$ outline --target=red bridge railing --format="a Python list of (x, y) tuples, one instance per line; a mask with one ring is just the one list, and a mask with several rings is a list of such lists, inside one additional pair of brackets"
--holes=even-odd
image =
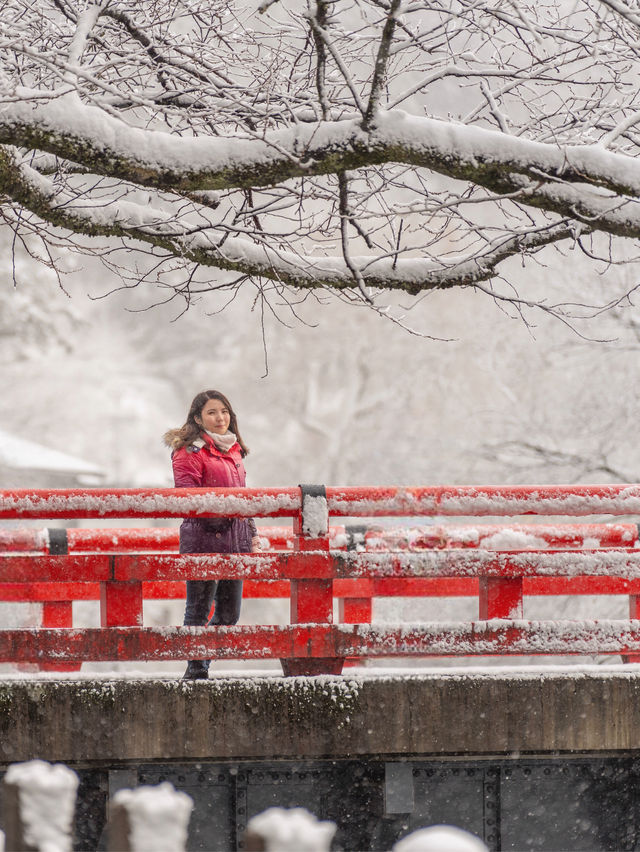
[[(271, 549), (252, 555), (177, 555), (177, 529), (81, 530), (0, 529), (0, 600), (40, 600), (46, 603), (42, 628), (0, 630), (0, 662), (35, 662), (46, 668), (76, 667), (83, 661), (132, 660), (169, 660), (208, 657), (223, 659), (280, 659), (286, 674), (338, 673), (345, 659), (453, 655), (616, 654), (630, 660), (640, 653), (640, 553), (635, 523), (576, 523), (575, 519), (591, 516), (640, 516), (640, 486), (556, 486), (392, 488), (180, 489), (110, 489), (0, 492), (0, 519), (234, 517), (293, 518), (293, 528), (262, 529)], [(290, 596), (291, 624), (207, 628), (143, 627), (142, 598), (182, 596), (183, 580), (224, 578), (244, 578), (249, 596)], [(371, 624), (371, 599), (385, 595), (478, 595), (479, 620), (388, 625)], [(527, 594), (628, 594), (630, 619), (529, 621), (524, 619), (523, 600)], [(329, 525), (329, 518), (424, 517), (517, 517), (526, 515), (563, 518), (556, 523), (526, 524), (434, 525), (404, 529)], [(101, 628), (74, 628), (71, 622), (71, 600), (100, 597)], [(340, 623), (333, 624), (333, 598), (341, 600)]]

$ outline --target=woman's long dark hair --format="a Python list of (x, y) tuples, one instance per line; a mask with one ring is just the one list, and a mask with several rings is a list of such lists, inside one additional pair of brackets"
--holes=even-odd
[(242, 439), (238, 427), (237, 417), (227, 397), (219, 391), (213, 390), (206, 390), (197, 394), (192, 401), (186, 421), (182, 427), (167, 431), (164, 436), (165, 443), (174, 450), (190, 445), (198, 438), (203, 430), (202, 426), (198, 425), (195, 418), (200, 417), (202, 410), (208, 401), (214, 399), (218, 400), (228, 409), (230, 416), (229, 430), (235, 434), (243, 457), (248, 454), (249, 450)]

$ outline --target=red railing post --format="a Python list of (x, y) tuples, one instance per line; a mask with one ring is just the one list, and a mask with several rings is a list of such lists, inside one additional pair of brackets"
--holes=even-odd
[(359, 589), (363, 592), (369, 592), (369, 596), (341, 598), (339, 600), (339, 622), (353, 624), (359, 623), (370, 624), (372, 619), (372, 588), (373, 584), (370, 579), (364, 579), (359, 581)]
[[(339, 598), (339, 622), (347, 624), (370, 624), (372, 620), (372, 598), (368, 597), (352, 598)], [(363, 665), (363, 659), (354, 657), (347, 657), (344, 662), (344, 667), (358, 666)], [(361, 584), (371, 585), (371, 580), (362, 580)]]
[(73, 627), (72, 606), (72, 601), (44, 601), (42, 607), (42, 626), (52, 628)]
[(498, 618), (521, 619), (523, 615), (523, 578), (479, 577), (479, 619), (484, 620)]
[[(339, 615), (338, 619), (340, 623), (353, 624), (371, 624), (372, 620), (372, 611), (373, 581), (370, 579), (361, 579), (358, 584), (360, 592), (367, 594), (368, 596), (339, 598)], [(346, 658), (344, 666), (348, 667), (363, 664), (363, 660), (359, 658)]]
[[(47, 628), (71, 628), (73, 624), (73, 616), (72, 601), (64, 600), (44, 601), (42, 608), (42, 627)], [(46, 530), (46, 548), (51, 555), (68, 555), (68, 543), (67, 530), (63, 528), (51, 528)], [(46, 671), (76, 671), (81, 669), (81, 663), (43, 662), (38, 663), (38, 669)]]
[[(361, 579), (359, 583), (359, 590), (362, 594), (356, 597), (340, 597), (339, 602), (339, 623), (361, 623), (370, 624), (372, 617), (372, 607), (373, 583), (371, 579)], [(345, 527), (347, 539), (346, 551), (357, 551), (358, 545), (366, 544), (366, 535), (367, 529), (366, 525), (351, 526)], [(361, 545), (359, 549), (364, 549)]]
[[(143, 597), (142, 581), (124, 581), (112, 580), (100, 583), (100, 611), (101, 627), (134, 626), (142, 627), (143, 621), (142, 613)], [(115, 566), (117, 557), (111, 556), (112, 565)], [(112, 577), (114, 572), (112, 568)]]
[[(42, 605), (42, 627), (47, 628), (70, 628), (73, 626), (72, 601), (44, 601)], [(67, 663), (54, 661), (50, 662), (43, 661), (38, 664), (39, 669), (45, 671), (77, 671), (81, 669), (81, 662), (75, 663), (71, 662)]]
[[(322, 551), (329, 553), (330, 541), (325, 486), (301, 485), (301, 511), (294, 519), (294, 549), (299, 552)], [(311, 579), (295, 580), (291, 581), (290, 602), (290, 624), (333, 624), (333, 579)], [(341, 674), (344, 659), (340, 658), (318, 657), (280, 659), (285, 676), (331, 674)]]

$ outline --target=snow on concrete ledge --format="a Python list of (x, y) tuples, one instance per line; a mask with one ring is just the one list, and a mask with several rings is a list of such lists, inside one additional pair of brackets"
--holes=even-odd
[[(120, 760), (174, 760), (281, 759), (383, 754), (437, 757), (448, 754), (509, 756), (515, 753), (633, 752), (640, 750), (640, 668), (620, 665), (490, 668), (473, 667), (415, 673), (346, 673), (342, 676), (290, 677), (254, 674), (250, 676), (215, 676), (206, 681), (186, 682), (177, 678), (52, 677), (16, 678), (0, 680), (0, 728), (3, 733), (0, 762), (11, 763), (37, 756), (66, 763)], [(174, 736), (187, 717), (190, 721), (188, 739)]]

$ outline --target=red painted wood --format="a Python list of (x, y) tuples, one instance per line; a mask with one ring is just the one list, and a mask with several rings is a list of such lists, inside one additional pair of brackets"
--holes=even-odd
[(42, 627), (72, 627), (72, 601), (48, 601), (43, 603), (42, 612)]
[(347, 553), (333, 552), (332, 557), (336, 573), (338, 577), (451, 577), (490, 576), (494, 577), (535, 576), (618, 576), (640, 579), (640, 550), (621, 548), (607, 548), (588, 550), (491, 551), (458, 549), (425, 551), (413, 553)]
[(76, 580), (80, 581), (129, 580), (153, 580), (202, 579), (219, 577), (265, 579), (288, 579), (377, 578), (490, 577), (544, 577), (579, 576), (620, 577), (624, 579), (640, 579), (640, 550), (610, 548), (599, 550), (556, 550), (500, 552), (473, 550), (425, 551), (418, 553), (392, 554), (324, 552), (277, 553), (180, 555), (171, 554), (123, 555), (94, 554), (61, 556), (0, 554), (0, 583)]
[[(292, 579), (290, 591), (290, 620), (292, 625), (303, 623), (322, 624), (331, 624), (333, 620), (333, 579), (309, 579), (311, 575), (307, 568), (300, 572), (305, 579)], [(329, 569), (331, 578), (333, 574), (333, 567), (329, 552), (329, 533), (320, 537), (306, 536), (303, 530), (302, 513), (293, 518), (294, 546), (297, 552), (294, 558), (294, 565), (304, 566), (308, 562), (322, 558), (321, 564)], [(311, 662), (299, 658), (299, 654), (281, 657), (281, 663), (285, 676), (313, 675), (320, 674), (341, 674), (344, 660), (334, 656), (312, 655), (321, 658)]]
[[(334, 581), (334, 595), (336, 599), (364, 597), (478, 597), (478, 578), (406, 578), (398, 577), (354, 580), (340, 579)], [(528, 577), (523, 578), (524, 595), (585, 595), (640, 594), (640, 580), (629, 580), (612, 577), (586, 577), (578, 576), (569, 578), (555, 577), (544, 578)], [(37, 602), (61, 600), (100, 600), (100, 583), (77, 582), (73, 583), (0, 583), (0, 601), (15, 602)], [(265, 581), (246, 579), (244, 583), (243, 598), (290, 598), (290, 583), (286, 580)], [(185, 581), (164, 581), (143, 581), (143, 599), (148, 600), (185, 599)]]
[(640, 485), (580, 485), (576, 486), (554, 485), (528, 486), (439, 486), (422, 488), (396, 487), (326, 487), (329, 514), (335, 517), (354, 516), (372, 517), (377, 516), (507, 516), (534, 515), (579, 517), (597, 514), (640, 515)]
[[(156, 580), (234, 578), (273, 579), (331, 579), (334, 575), (333, 559), (328, 552), (312, 551), (301, 555), (294, 553), (275, 553), (219, 554), (143, 555), (135, 556), (117, 555), (113, 557), (115, 579), (124, 580), (136, 579), (145, 581)], [(2, 563), (0, 556), (0, 572)]]
[[(439, 486), (423, 488), (391, 487), (330, 487), (326, 489), (329, 511), (332, 516), (511, 516), (533, 514), (551, 516), (585, 516), (597, 514), (640, 515), (640, 485), (598, 485), (544, 486)], [(295, 488), (237, 489), (15, 489), (0, 493), (0, 518), (91, 518), (225, 516), (293, 517), (300, 509), (300, 490)]]
[(562, 595), (627, 594), (634, 591), (640, 591), (640, 582), (636, 579), (627, 579), (616, 577), (592, 576), (577, 576), (573, 577), (523, 577), (524, 595)]
[(640, 654), (640, 625), (610, 621), (580, 623), (573, 621), (539, 622), (493, 620), (467, 623), (408, 625), (329, 625), (239, 626), (220, 628), (150, 628), (120, 627), (116, 629), (94, 628), (76, 629), (52, 628), (0, 630), (0, 662), (26, 662), (88, 660), (102, 661), (161, 660), (177, 660), (214, 656), (219, 659), (331, 659), (347, 657), (379, 657), (522, 655)]
[[(294, 543), (297, 554), (292, 556), (293, 566), (298, 569), (291, 583), (290, 598), (290, 618), (292, 624), (303, 623), (333, 623), (333, 582), (331, 578), (334, 572), (329, 554), (329, 535), (321, 537), (308, 537), (303, 534), (301, 516), (294, 518)], [(321, 567), (322, 572), (319, 576), (328, 579), (319, 579), (315, 571), (308, 569), (311, 564)]]
[(112, 571), (112, 556), (96, 554), (55, 556), (43, 555), (24, 555), (0, 554), (0, 582), (82, 581), (81, 580), (94, 582), (109, 579)]
[[(368, 580), (358, 582), (363, 586), (363, 590), (369, 592), (369, 597), (351, 597), (339, 599), (339, 617), (338, 619), (340, 623), (363, 624), (370, 624), (372, 620), (373, 600), (372, 602), (373, 588), (372, 590), (373, 581)], [(344, 666), (349, 667), (360, 664), (360, 660), (351, 657), (345, 659)]]
[[(46, 628), (63, 628), (72, 627), (73, 620), (72, 611), (72, 601), (59, 600), (57, 601), (44, 601), (42, 611), (42, 626)], [(38, 665), (39, 669), (45, 671), (78, 671), (81, 667), (81, 663), (71, 662), (61, 662), (57, 661), (40, 661)]]
[(56, 601), (60, 599), (66, 601), (80, 600), (84, 599), (95, 600), (99, 599), (99, 584), (81, 583), (44, 583), (0, 583), (0, 601), (15, 602), (33, 602)]
[(523, 617), (523, 582), (521, 577), (505, 579), (481, 577), (479, 581), (479, 616), (480, 620), (499, 618), (519, 619)]
[(47, 538), (45, 530), (40, 530), (25, 528), (9, 528), (5, 529), (0, 529), (0, 552), (8, 551), (23, 552), (38, 552), (45, 553), (47, 550)]
[(300, 510), (300, 490), (296, 488), (223, 488), (97, 489), (15, 489), (0, 492), (0, 518), (110, 518), (227, 517), (292, 517)]
[(360, 598), (343, 598), (339, 600), (339, 621), (342, 623), (371, 623), (372, 617), (372, 597), (362, 597)]
[(332, 580), (293, 580), (291, 584), (290, 603), (290, 618), (292, 624), (303, 623), (331, 623), (333, 619), (333, 603)]
[[(634, 524), (510, 524), (495, 525), (475, 524), (471, 525), (436, 525), (395, 528), (369, 526), (364, 534), (364, 542), (368, 551), (440, 549), (456, 547), (473, 548), (484, 546), (486, 540), (506, 533), (517, 534), (543, 541), (555, 548), (592, 546), (595, 541), (599, 547), (634, 547), (638, 539), (638, 527)], [(151, 527), (147, 528), (71, 528), (67, 530), (69, 552), (178, 552), (178, 527), (169, 528)], [(0, 552), (12, 551), (47, 552), (47, 529), (12, 528), (0, 531)], [(260, 537), (267, 540), (270, 549), (294, 550), (294, 535), (291, 526), (268, 526), (259, 528)], [(331, 549), (344, 549), (346, 545), (345, 527), (332, 525), (330, 529)]]
[(71, 528), (67, 529), (69, 553), (85, 552), (116, 552), (167, 551), (178, 552), (179, 544), (179, 527), (170, 528), (148, 527), (146, 528), (99, 528), (95, 529), (77, 528)]
[(100, 609), (101, 627), (114, 627), (122, 625), (129, 625), (142, 626), (143, 621), (142, 614), (142, 582), (131, 581), (127, 582), (106, 582), (101, 584)]

